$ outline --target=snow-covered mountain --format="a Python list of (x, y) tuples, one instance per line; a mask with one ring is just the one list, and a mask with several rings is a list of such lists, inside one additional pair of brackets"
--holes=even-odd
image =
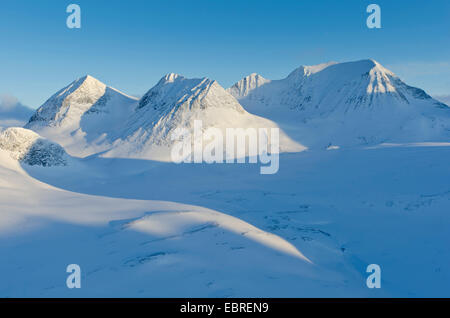
[(337, 63), (333, 62), (311, 66), (300, 66), (283, 80), (268, 80), (257, 74), (250, 74), (227, 90), (248, 110), (256, 114), (272, 119), (283, 126), (292, 128), (291, 132), (297, 136), (296, 140), (304, 141), (307, 146), (318, 142), (322, 145), (335, 142), (347, 144), (364, 143), (375, 143), (400, 138), (411, 138), (417, 141), (450, 136), (450, 107), (432, 98), (421, 89), (407, 85), (392, 72), (373, 60), (363, 60), (355, 62)]
[[(141, 157), (162, 160), (169, 159), (170, 149), (174, 142), (171, 138), (174, 131), (178, 128), (184, 128), (194, 135), (194, 121), (201, 121), (203, 131), (212, 127), (220, 129), (225, 137), (226, 128), (279, 128), (276, 124), (266, 119), (248, 113), (239, 103), (236, 99), (215, 81), (207, 78), (195, 79), (189, 79), (177, 74), (172, 73), (165, 76), (141, 98), (134, 113), (126, 123), (111, 151), (107, 152), (104, 156), (123, 157)], [(301, 151), (305, 148), (289, 139), (286, 135), (280, 132), (280, 151)]]
[(195, 120), (201, 120), (203, 132), (212, 127), (218, 129), (225, 135), (226, 128), (281, 128), (280, 141), (280, 152), (302, 151), (305, 147), (314, 148), (379, 144), (385, 142), (410, 142), (447, 141), (450, 137), (450, 107), (432, 98), (422, 90), (408, 85), (373, 59), (353, 62), (341, 63), (333, 62), (311, 66), (300, 66), (283, 80), (268, 80), (255, 73), (243, 79), (227, 90), (220, 86), (218, 82), (207, 78), (191, 79), (172, 73), (165, 76), (139, 100), (122, 93), (89, 76), (78, 79), (54, 95), (39, 108), (26, 126), (44, 136), (59, 143), (73, 156), (83, 157), (100, 152), (107, 157), (130, 157), (168, 161), (173, 143), (172, 134), (179, 127), (193, 133)]
[[(193, 132), (194, 120), (202, 120), (204, 130), (212, 126), (223, 131), (227, 128), (275, 128), (279, 126), (269, 120), (250, 114), (244, 110), (237, 100), (215, 81), (208, 79), (188, 79), (176, 74), (168, 74), (163, 78), (139, 100), (124, 94), (104, 84), (89, 75), (75, 81), (55, 94), (41, 106), (31, 118), (26, 127), (35, 131), (42, 135), (59, 143), (73, 156), (84, 157), (95, 153), (104, 152), (103, 156), (114, 157), (136, 157), (163, 160), (170, 160), (170, 146), (175, 142), (170, 139), (176, 128), (185, 128)], [(289, 139), (285, 134), (281, 133), (280, 138), (281, 151), (300, 151), (306, 149)]]
[(34, 114), (25, 127), (31, 129), (48, 138), (56, 141), (65, 147), (68, 152), (76, 156), (84, 156), (108, 149), (111, 141), (111, 135), (121, 126), (124, 119), (130, 116), (136, 103), (137, 99), (108, 86), (91, 76), (87, 75), (73, 82), (49, 98)]
[(37, 165), (45, 167), (67, 165), (69, 157), (61, 146), (42, 137), (30, 130), (16, 127), (10, 127), (0, 133), (0, 149), (9, 153), (11, 158), (29, 165)]

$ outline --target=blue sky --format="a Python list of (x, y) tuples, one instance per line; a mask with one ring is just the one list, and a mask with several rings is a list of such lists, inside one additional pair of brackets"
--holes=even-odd
[[(272, 79), (283, 78), (297, 66), (316, 64), (328, 61), (344, 61), (373, 58), (396, 73), (408, 83), (423, 88), (431, 94), (450, 95), (450, 0), (421, 1), (417, 0), (366, 1), (362, 0), (329, 1), (325, 0), (292, 1), (284, 0), (174, 0), (170, 1), (132, 0), (75, 0), (69, 1), (53, 0), (1, 1), (0, 18), (0, 71), (0, 94), (13, 94), (25, 105), (36, 108), (56, 91), (82, 75), (89, 74), (129, 94), (143, 94), (166, 73), (175, 72), (190, 77), (211, 77), (226, 87), (253, 71)], [(379, 4), (382, 11), (382, 29), (368, 29), (366, 25), (366, 6), (371, 3)], [(66, 28), (66, 7), (71, 3), (80, 4), (82, 11), (82, 29)]]

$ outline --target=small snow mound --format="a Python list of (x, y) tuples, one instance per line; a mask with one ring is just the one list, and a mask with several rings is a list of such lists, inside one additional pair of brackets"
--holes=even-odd
[(67, 165), (67, 155), (64, 149), (59, 145), (41, 137), (40, 135), (28, 129), (16, 127), (12, 127), (5, 130), (0, 133), (0, 148), (9, 152), (12, 158), (20, 161), (29, 165), (39, 165), (45, 167)]

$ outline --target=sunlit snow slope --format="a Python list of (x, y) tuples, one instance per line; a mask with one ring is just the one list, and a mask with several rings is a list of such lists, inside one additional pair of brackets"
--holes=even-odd
[[(196, 206), (163, 201), (119, 199), (75, 193), (50, 186), (31, 177), (7, 151), (0, 149), (0, 252), (3, 256), (0, 265), (0, 297), (124, 296), (184, 297), (203, 296), (288, 295), (299, 289), (298, 294), (316, 293), (337, 294), (337, 286), (344, 287), (350, 293), (359, 289), (342, 281), (341, 274), (331, 270), (320, 270), (295, 247), (284, 239), (255, 227), (237, 218), (209, 209)], [(72, 291), (66, 287), (66, 266), (73, 263), (82, 266), (82, 289)], [(81, 177), (84, 170), (79, 167), (70, 166), (59, 168), (41, 168), (53, 175), (59, 175), (68, 171)]]

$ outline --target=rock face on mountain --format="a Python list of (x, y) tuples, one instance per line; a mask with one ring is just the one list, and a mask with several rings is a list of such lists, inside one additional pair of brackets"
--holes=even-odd
[[(148, 91), (140, 100), (134, 113), (126, 123), (121, 134), (121, 138), (114, 143), (113, 148), (105, 156), (132, 156), (149, 158), (150, 157), (164, 160), (174, 142), (171, 137), (177, 128), (185, 129), (193, 134), (195, 121), (201, 121), (203, 130), (213, 127), (219, 129), (225, 136), (226, 128), (278, 128), (276, 124), (266, 119), (250, 114), (241, 106), (237, 100), (215, 81), (206, 78), (198, 79), (188, 79), (180, 75), (171, 73), (167, 75), (160, 80), (157, 85)], [(280, 139), (280, 151), (300, 151), (306, 148), (297, 144), (281, 132)]]
[(299, 129), (298, 138), (313, 143), (318, 140), (315, 136), (320, 135), (324, 137), (319, 143), (338, 142), (352, 144), (360, 142), (365, 143), (375, 143), (393, 139), (410, 137), (421, 139), (435, 138), (441, 136), (448, 136), (450, 110), (448, 106), (432, 98), (421, 89), (412, 87), (404, 83), (393, 73), (374, 60), (364, 60), (355, 62), (341, 63), (334, 62), (313, 66), (301, 66), (282, 80), (268, 80), (254, 73), (238, 82), (228, 90), (249, 111), (290, 127), (294, 122)]
[(88, 75), (75, 81), (52, 96), (36, 111), (25, 127), (31, 129), (48, 138), (56, 141), (65, 147), (69, 153), (78, 156), (84, 156), (109, 149), (112, 136), (122, 124), (124, 119), (129, 117), (133, 111), (137, 99), (126, 95), (117, 90), (106, 85), (91, 76)]
[(62, 166), (67, 165), (69, 157), (61, 146), (43, 138), (34, 132), (23, 128), (13, 127), (5, 130), (0, 133), (0, 149), (7, 151), (13, 159), (18, 160), (29, 165), (36, 165), (48, 167), (51, 166)]

